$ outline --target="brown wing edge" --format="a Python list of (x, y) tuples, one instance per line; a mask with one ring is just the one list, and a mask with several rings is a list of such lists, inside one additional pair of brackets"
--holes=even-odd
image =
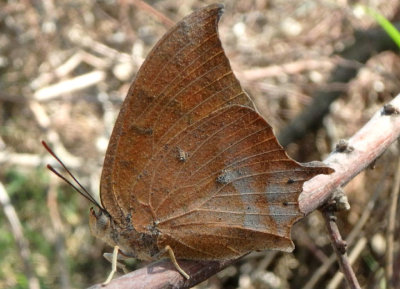
[[(234, 259), (253, 251), (276, 250), (290, 253), (294, 250), (294, 245), (291, 239), (261, 232), (252, 232), (246, 234), (246, 238), (241, 239), (218, 237), (214, 238), (218, 240), (211, 240), (207, 234), (202, 234), (194, 237), (196, 238), (196, 246), (182, 242), (182, 241), (168, 234), (161, 234), (156, 243), (160, 247), (164, 247), (168, 245), (173, 248), (174, 251), (177, 258), (189, 260), (227, 260)], [(214, 246), (209, 246), (209, 241), (213, 241)]]
[[(308, 173), (309, 173), (309, 177), (302, 183), (302, 188), (304, 187), (304, 183), (310, 180), (316, 176), (322, 174), (326, 175), (334, 173), (335, 171), (333, 168), (326, 166), (323, 162), (319, 161), (314, 161), (306, 163), (300, 163), (291, 158), (287, 153), (279, 142), (276, 137), (276, 141), (280, 147), (284, 150), (286, 156), (291, 160), (302, 168), (306, 168)], [(288, 235), (280, 238), (287, 238), (286, 241), (290, 242), (291, 248), (275, 248), (271, 249), (290, 253), (296, 248), (291, 238), (293, 225), (306, 216), (306, 215), (300, 208), (299, 203), (298, 206), (299, 217), (293, 219), (289, 226), (289, 230)], [(299, 198), (303, 191), (303, 188), (298, 195), (297, 202), (299, 202)]]
[[(323, 162), (319, 161), (314, 161), (306, 163), (299, 163), (291, 158), (291, 157), (287, 155), (286, 150), (285, 153), (289, 159), (301, 166), (303, 168), (307, 168), (308, 174), (309, 172), (309, 178), (308, 176), (307, 180), (303, 181), (302, 188), (297, 198), (297, 202), (299, 202), (300, 195), (302, 194), (304, 186), (304, 183), (310, 180), (316, 176), (322, 174), (326, 175), (334, 173), (335, 171), (334, 169), (330, 167), (325, 165)], [(297, 218), (293, 219), (289, 226), (290, 226), (289, 232), (288, 236), (287, 236), (292, 244), (292, 249), (290, 250), (285, 250), (277, 249), (279, 250), (287, 252), (291, 252), (293, 251), (295, 247), (293, 242), (291, 238), (292, 230), (293, 225), (306, 216), (307, 215), (303, 212), (298, 203), (298, 209), (300, 216)], [(282, 147), (283, 151), (284, 149), (280, 144), (278, 140), (276, 138), (277, 143)]]

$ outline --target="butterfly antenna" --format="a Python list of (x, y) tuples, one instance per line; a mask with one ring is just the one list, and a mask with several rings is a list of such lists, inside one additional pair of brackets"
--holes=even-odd
[(68, 184), (84, 197), (90, 201), (91, 202), (96, 204), (97, 206), (97, 202), (95, 202), (91, 195), (87, 195), (81, 191), (73, 184), (67, 179), (63, 176), (50, 165), (48, 163), (47, 168), (64, 181)]
[(77, 187), (75, 185), (62, 175), (50, 165), (48, 163), (47, 168), (64, 181), (77, 191), (80, 194), (88, 200), (100, 208), (103, 208), (99, 204), (94, 198), (80, 183), (74, 176), (61, 160), (58, 157), (47, 144), (45, 141), (42, 141), (42, 144), (47, 151), (52, 155), (65, 170), (75, 182), (81, 189), (81, 190)]

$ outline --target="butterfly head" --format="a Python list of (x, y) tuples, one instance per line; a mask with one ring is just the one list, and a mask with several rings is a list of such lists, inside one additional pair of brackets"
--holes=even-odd
[(100, 207), (94, 208), (90, 208), (89, 223), (92, 235), (102, 240), (112, 247), (118, 244), (120, 251), (123, 255), (143, 260), (152, 261), (154, 256), (156, 256), (159, 251), (156, 238), (150, 234), (142, 233), (137, 232), (132, 226), (126, 227), (124, 228), (114, 222), (112, 218), (107, 211)]
[(151, 260), (158, 254), (159, 250), (157, 246), (157, 238), (158, 232), (137, 232), (131, 222), (130, 217), (126, 216), (120, 220), (112, 216), (104, 207), (101, 201), (85, 189), (73, 175), (70, 171), (47, 144), (46, 142), (42, 141), (44, 147), (58, 162), (65, 170), (70, 177), (72, 178), (73, 182), (69, 180), (50, 165), (47, 165), (48, 169), (68, 184), (80, 194), (95, 206), (90, 209), (89, 220), (90, 230), (93, 235), (113, 247), (117, 245), (119, 246), (120, 250), (125, 256), (134, 257), (143, 260)]
[(91, 232), (94, 236), (103, 240), (110, 245), (113, 246), (115, 245), (115, 241), (111, 238), (113, 229), (112, 222), (110, 215), (103, 209), (99, 207), (95, 208), (92, 207), (91, 209), (90, 207), (89, 222)]

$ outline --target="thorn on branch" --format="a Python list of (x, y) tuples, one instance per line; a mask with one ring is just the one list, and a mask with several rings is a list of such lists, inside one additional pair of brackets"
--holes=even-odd
[(347, 140), (341, 139), (336, 146), (336, 152), (345, 153), (349, 153), (353, 151), (354, 149), (354, 147), (349, 145), (349, 142)]
[(400, 114), (400, 111), (393, 105), (389, 103), (390, 104), (385, 104), (383, 107), (383, 111), (382, 113), (383, 115), (387, 115)]
[[(327, 201), (327, 203), (326, 204), (322, 206), (321, 210), (326, 211), (333, 212), (331, 213), (342, 211), (347, 211), (350, 209), (350, 205), (348, 201), (348, 199), (346, 195), (341, 188), (337, 188), (333, 193), (331, 199)], [(329, 217), (333, 219), (331, 220), (336, 220), (337, 217), (334, 214)]]
[(351, 207), (348, 200), (347, 196), (343, 191), (342, 189), (338, 188), (337, 188), (333, 194), (333, 199), (335, 203), (336, 207), (336, 211), (346, 211), (350, 210)]

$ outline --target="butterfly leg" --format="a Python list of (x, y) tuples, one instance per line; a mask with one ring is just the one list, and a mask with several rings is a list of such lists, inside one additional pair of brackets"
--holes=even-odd
[(169, 257), (170, 257), (171, 261), (175, 267), (186, 279), (190, 279), (190, 276), (181, 268), (176, 259), (174, 253), (172, 249), (168, 244), (164, 249), (163, 251), (167, 253), (168, 253)]
[[(123, 270), (125, 274), (130, 272), (126, 267), (125, 265), (118, 261), (122, 261), (130, 258), (118, 253), (118, 255), (117, 260), (117, 268), (121, 269)], [(114, 255), (113, 253), (104, 253), (103, 256), (105, 259), (111, 263), (113, 262), (112, 259)]]
[(111, 280), (112, 280), (113, 276), (117, 270), (117, 266), (118, 260), (117, 262), (118, 257), (119, 247), (115, 245), (112, 258), (112, 269), (108, 277), (105, 282), (102, 283), (103, 286), (107, 285)]

